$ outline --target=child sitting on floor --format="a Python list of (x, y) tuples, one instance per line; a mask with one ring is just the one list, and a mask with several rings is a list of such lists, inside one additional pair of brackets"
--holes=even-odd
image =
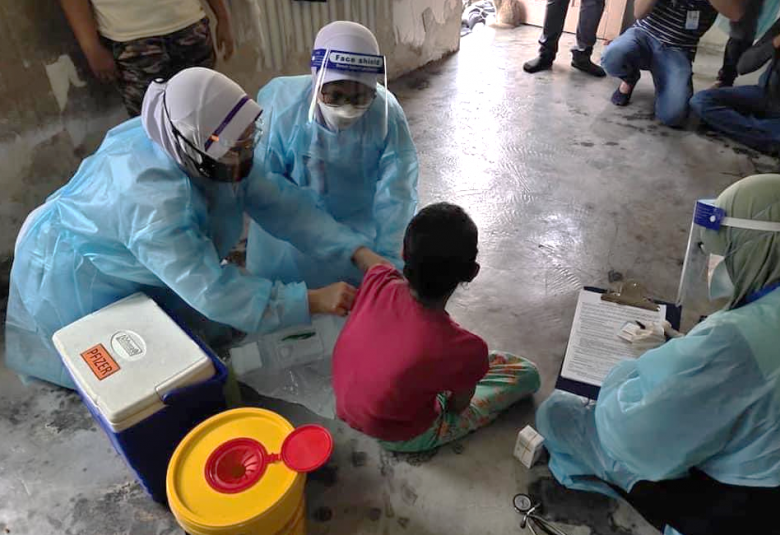
[(429, 450), (462, 437), (494, 420), (498, 414), (519, 400), (533, 394), (540, 386), (539, 372), (529, 360), (509, 354), (489, 351), (481, 338), (457, 325), (445, 310), (447, 302), (459, 285), (473, 280), (478, 274), (477, 252), (478, 232), (476, 225), (462, 208), (448, 203), (437, 203), (422, 209), (408, 225), (403, 244), (403, 275), (389, 264), (379, 263), (369, 266), (352, 311), (334, 350), (333, 377), (338, 417), (355, 429), (380, 440), (383, 447), (390, 451), (411, 452)]

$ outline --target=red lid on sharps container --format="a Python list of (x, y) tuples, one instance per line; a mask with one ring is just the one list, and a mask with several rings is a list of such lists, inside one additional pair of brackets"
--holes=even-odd
[(269, 454), (264, 446), (253, 438), (243, 437), (230, 440), (222, 444), (210, 454), (205, 467), (205, 476), (209, 485), (218, 492), (229, 494), (241, 492), (255, 485), (263, 477), (268, 465), (282, 461), (289, 469), (301, 473), (311, 472), (326, 464), (333, 451), (333, 437), (327, 429), (318, 425), (306, 425), (296, 429), (286, 437), (282, 445), (281, 454)]
[(285, 440), (282, 446), (281, 457), (286, 466), (295, 471), (302, 473), (312, 472), (326, 464), (333, 451), (333, 437), (327, 429), (318, 425), (306, 425), (295, 429)]

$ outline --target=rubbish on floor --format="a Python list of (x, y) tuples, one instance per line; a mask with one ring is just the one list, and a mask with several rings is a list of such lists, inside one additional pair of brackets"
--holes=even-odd
[(491, 0), (484, 0), (470, 4), (469, 0), (464, 0), (464, 8), (461, 19), (461, 27), (472, 31), (477, 24), (485, 24), (489, 16), (493, 15), (494, 16), (496, 12), (495, 6)]
[(541, 517), (542, 506), (541, 502), (535, 501), (528, 495), (520, 493), (514, 496), (513, 501), (513, 505), (516, 511), (523, 516), (519, 525), (523, 529), (528, 529), (532, 534), (537, 535), (536, 527), (543, 531), (549, 535), (568, 535), (542, 516)]
[(171, 459), (167, 477), (168, 500), (171, 510), (181, 527), (190, 535), (304, 535), (306, 531), (305, 498), (304, 491), (306, 474), (323, 466), (332, 454), (333, 440), (328, 430), (315, 424), (295, 428), (285, 419), (273, 412), (254, 408), (240, 408), (219, 414), (202, 423), (183, 439)]
[(231, 364), (238, 380), (251, 387), (261, 395), (303, 405), (313, 412), (330, 419), (335, 415), (331, 375), (331, 362), (334, 346), (347, 319), (331, 315), (315, 315), (312, 319), (312, 324), (289, 328), (273, 333), (246, 339), (241, 346), (231, 349)]
[(525, 467), (530, 469), (540, 458), (544, 450), (544, 438), (534, 428), (529, 425), (521, 430), (518, 435), (514, 451), (514, 455)]
[(181, 439), (200, 422), (226, 408), (224, 390), (227, 373), (225, 366), (205, 348), (195, 341), (148, 296), (138, 293), (116, 302), (61, 329), (54, 334), (53, 341), (91, 414), (105, 431), (117, 452), (123, 456), (149, 494), (158, 502), (165, 502), (165, 478), (169, 459)]

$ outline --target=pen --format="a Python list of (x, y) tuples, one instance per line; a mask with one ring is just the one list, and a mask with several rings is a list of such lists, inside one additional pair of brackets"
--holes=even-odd
[(316, 336), (316, 332), (304, 332), (306, 333), (301, 333), (289, 335), (285, 337), (281, 340), (282, 342), (298, 340), (305, 340)]
[(642, 329), (646, 329), (646, 326), (641, 322), (637, 320), (635, 320), (635, 323)]

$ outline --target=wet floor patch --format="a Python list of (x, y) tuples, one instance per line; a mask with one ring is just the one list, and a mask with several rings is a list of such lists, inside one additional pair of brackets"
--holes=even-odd
[(137, 482), (129, 482), (106, 489), (102, 494), (76, 495), (73, 501), (72, 512), (69, 519), (63, 520), (52, 517), (47, 519), (50, 525), (59, 532), (78, 534), (83, 533), (99, 533), (103, 534), (126, 533), (173, 533), (177, 531), (175, 521), (164, 507), (152, 501)]
[(405, 503), (410, 506), (414, 506), (418, 499), (418, 495), (414, 489), (408, 483), (404, 483), (401, 487), (401, 497), (404, 502)]
[(57, 434), (64, 432), (71, 433), (78, 431), (97, 431), (97, 426), (87, 409), (83, 404), (78, 394), (74, 392), (64, 392), (58, 396), (59, 400), (57, 406), (47, 418), (45, 426), (47, 429)]
[(351, 454), (351, 463), (353, 467), (362, 467), (366, 465), (367, 461), (367, 456), (366, 452), (358, 451), (353, 451)]
[(435, 449), (426, 452), (406, 453), (389, 452), (385, 450), (381, 450), (379, 455), (380, 473), (383, 477), (390, 478), (394, 478), (395, 466), (400, 463), (404, 463), (414, 467), (418, 467), (429, 462), (438, 454), (439, 450)]
[(326, 487), (332, 487), (338, 483), (339, 478), (338, 473), (339, 467), (333, 464), (329, 464), (313, 472), (308, 475), (308, 480), (314, 482), (321, 484)]
[(423, 77), (415, 77), (410, 79), (407, 85), (407, 87), (411, 89), (420, 91), (426, 89), (430, 87), (430, 82), (427, 78)]
[(333, 512), (331, 508), (326, 506), (321, 506), (314, 510), (311, 516), (314, 521), (323, 523), (328, 522), (333, 518)]
[(22, 400), (14, 401), (8, 400), (4, 398), (0, 398), (0, 420), (12, 426), (18, 426), (24, 424), (29, 424), (31, 416), (31, 408), (33, 403), (33, 399), (27, 398)]

